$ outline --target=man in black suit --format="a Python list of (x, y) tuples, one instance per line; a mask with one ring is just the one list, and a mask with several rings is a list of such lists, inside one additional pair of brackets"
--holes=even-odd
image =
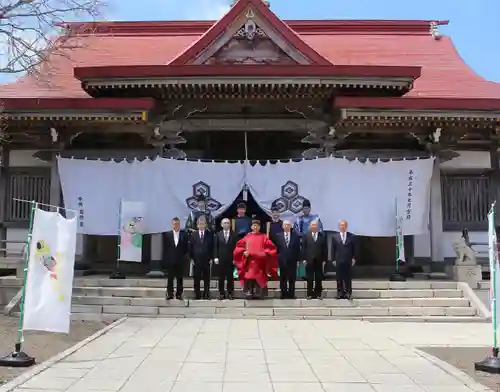
[(168, 301), (174, 298), (173, 287), (174, 279), (176, 279), (176, 292), (175, 297), (180, 300), (182, 299), (183, 289), (183, 276), (184, 266), (187, 260), (188, 242), (188, 237), (186, 233), (180, 230), (180, 219), (176, 217), (172, 219), (172, 230), (164, 233), (163, 240), (163, 265), (166, 266), (168, 275), (167, 282), (167, 290), (166, 297)]
[(278, 249), (278, 254), (280, 274), (280, 279), (281, 299), (295, 299), (295, 286), (297, 269), (301, 255), (301, 240), (299, 235), (294, 233), (291, 229), (293, 224), (290, 220), (285, 220), (283, 223), (283, 232), (278, 232), (274, 234), (274, 242)]
[(210, 299), (210, 284), (211, 266), (214, 246), (213, 243), (213, 236), (212, 232), (206, 229), (206, 220), (202, 217), (198, 218), (197, 226), (198, 230), (191, 233), (189, 245), (189, 257), (194, 263), (193, 268), (195, 299), (199, 300), (202, 298), (200, 285), (201, 280), (203, 280), (204, 286), (203, 295), (203, 299)]
[(219, 290), (219, 295), (218, 299), (222, 300), (226, 298), (225, 290), (224, 289), (225, 281), (227, 281), (227, 298), (231, 300), (233, 299), (234, 285), (233, 270), (234, 272), (233, 254), (238, 237), (231, 229), (231, 222), (228, 218), (224, 218), (221, 223), (222, 230), (214, 236), (214, 261), (219, 267), (219, 280), (218, 284)]
[(332, 257), (335, 267), (336, 265), (337, 289), (337, 299), (352, 299), (352, 268), (355, 263), (355, 259), (357, 252), (357, 243), (355, 235), (347, 231), (348, 224), (346, 220), (342, 220), (339, 224), (339, 232), (334, 234), (332, 244)]
[(309, 231), (302, 237), (302, 253), (306, 271), (307, 287), (307, 298), (310, 299), (315, 298), (322, 299), (322, 291), (323, 293), (322, 283), (324, 276), (324, 269), (328, 254), (328, 249), (326, 237), (326, 234), (318, 231), (318, 221), (312, 221), (309, 227)]

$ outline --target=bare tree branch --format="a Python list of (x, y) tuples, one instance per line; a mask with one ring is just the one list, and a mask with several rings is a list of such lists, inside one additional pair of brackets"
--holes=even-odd
[[(28, 72), (37, 73), (37, 66), (43, 63), (53, 54), (68, 55), (68, 50), (78, 47), (78, 40), (73, 38), (78, 35), (78, 31), (69, 27), (64, 23), (70, 21), (95, 20), (99, 15), (104, 4), (102, 0), (0, 0), (0, 74), (14, 74)], [(85, 26), (88, 33), (89, 24)]]

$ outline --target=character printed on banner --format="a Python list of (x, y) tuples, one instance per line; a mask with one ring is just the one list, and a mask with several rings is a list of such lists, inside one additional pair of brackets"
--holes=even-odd
[(186, 231), (190, 232), (197, 231), (198, 222), (199, 218), (203, 216), (207, 225), (205, 229), (213, 231), (214, 229), (214, 220), (210, 211), (207, 207), (206, 202), (206, 197), (201, 193), (196, 196), (197, 205), (197, 209), (191, 211), (187, 220), (185, 227)]
[(141, 248), (142, 246), (143, 220), (145, 219), (142, 217), (134, 217), (127, 222), (126, 222), (122, 228), (121, 245), (125, 247), (130, 246)]
[(36, 242), (35, 260), (44, 266), (47, 271), (56, 291), (58, 293), (60, 301), (64, 300), (64, 296), (59, 287), (58, 280), (58, 271), (59, 267), (58, 261), (59, 257), (52, 253), (50, 248), (45, 240), (40, 240)]
[(318, 225), (318, 231), (323, 232), (323, 226), (319, 214), (315, 213), (311, 213), (311, 204), (308, 199), (304, 199), (302, 203), (302, 214), (298, 216), (296, 221), (294, 225), (294, 232), (302, 235), (308, 232), (311, 222), (316, 221)]
[(245, 202), (242, 201), (237, 204), (237, 216), (231, 220), (231, 225), (232, 231), (236, 233), (239, 238), (243, 238), (246, 235), (251, 232), (252, 220), (250, 217), (246, 216), (246, 211), (247, 207)]

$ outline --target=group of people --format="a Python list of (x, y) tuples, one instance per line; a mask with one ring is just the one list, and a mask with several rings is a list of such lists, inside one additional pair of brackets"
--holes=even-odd
[[(308, 299), (321, 299), (323, 294), (322, 282), (325, 276), (325, 268), (328, 258), (328, 239), (323, 230), (319, 214), (311, 214), (311, 203), (304, 199), (302, 211), (295, 222), (280, 219), (280, 211), (274, 203), (271, 208), (272, 220), (262, 227), (260, 220), (246, 216), (246, 205), (243, 201), (237, 205), (237, 216), (233, 219), (224, 218), (221, 223), (221, 230), (217, 232), (213, 218), (206, 208), (205, 197), (198, 195), (198, 209), (191, 212), (186, 224), (185, 230), (181, 230), (180, 218), (173, 218), (171, 231), (165, 233), (163, 260), (168, 272), (166, 299), (174, 299), (174, 280), (176, 284), (175, 298), (182, 299), (183, 291), (183, 278), (186, 261), (191, 259), (193, 267), (195, 299), (210, 299), (210, 285), (212, 265), (218, 265), (219, 294), (218, 299), (234, 299), (234, 270), (242, 286), (245, 298), (250, 299), (264, 298), (267, 290), (267, 283), (270, 278), (280, 281), (281, 299), (295, 299), (295, 284), (297, 277), (297, 271), (302, 263), (305, 267)], [(337, 299), (352, 299), (352, 268), (355, 264), (356, 242), (354, 234), (347, 231), (347, 221), (343, 220), (339, 224), (339, 231), (334, 233), (331, 245), (331, 253), (337, 276)]]

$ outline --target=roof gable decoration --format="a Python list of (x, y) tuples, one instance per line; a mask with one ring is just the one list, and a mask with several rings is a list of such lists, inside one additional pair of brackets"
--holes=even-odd
[(254, 64), (277, 65), (333, 65), (309, 46), (292, 30), (275, 15), (262, 0), (239, 0), (224, 17), (213, 25), (202, 37), (170, 63), (170, 65), (199, 65), (203, 64), (212, 65)]

